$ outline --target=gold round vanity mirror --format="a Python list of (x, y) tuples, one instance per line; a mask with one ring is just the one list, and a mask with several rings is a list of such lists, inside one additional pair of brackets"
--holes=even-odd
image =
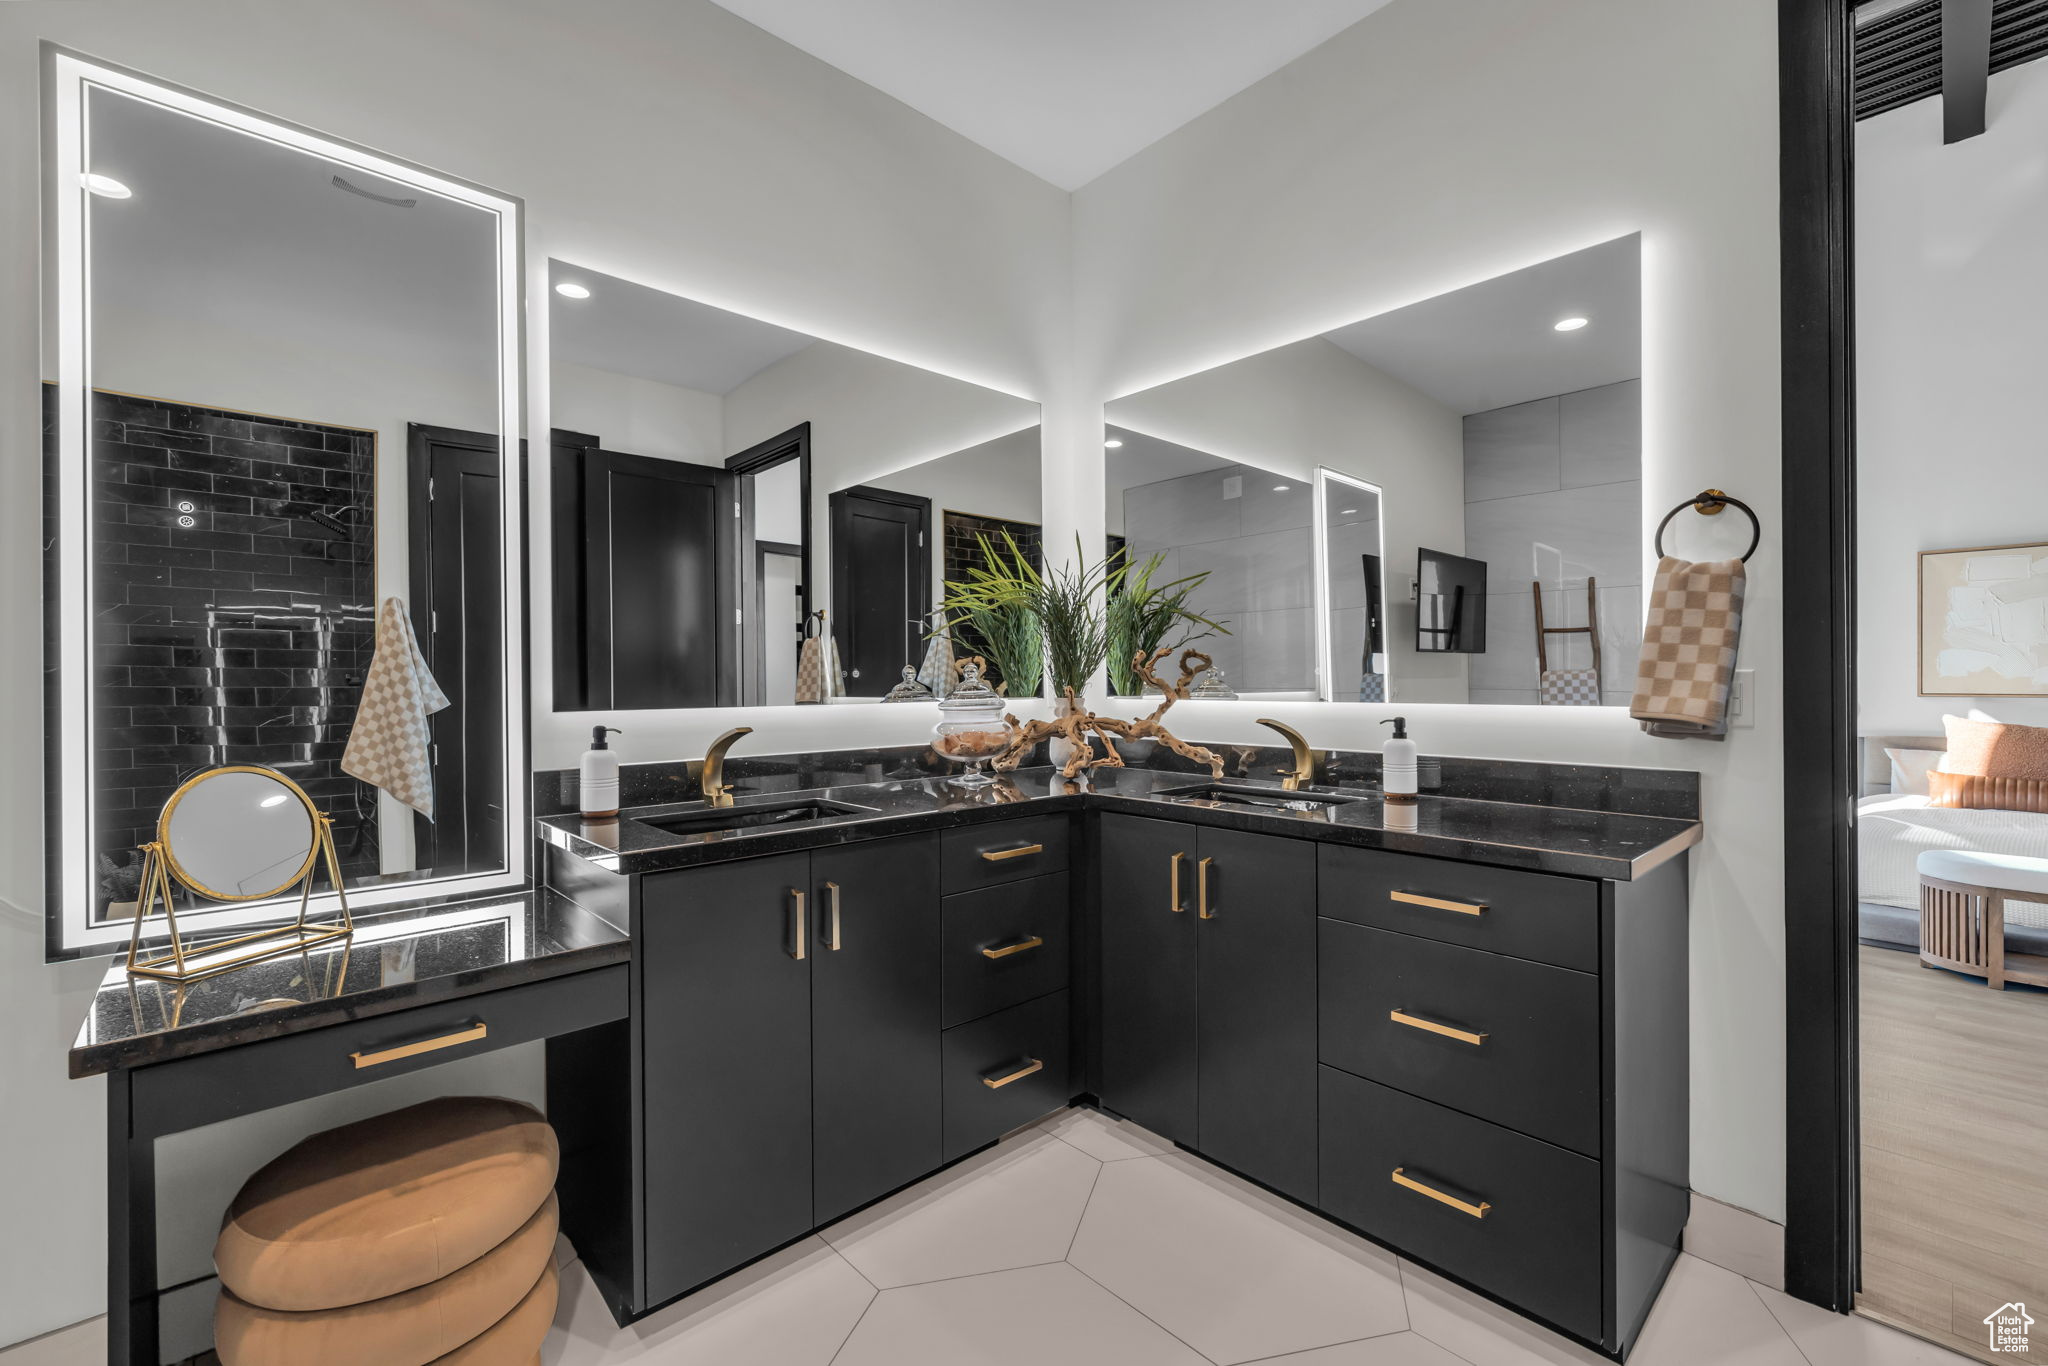
[(181, 785), (168, 800), (158, 821), (157, 836), (169, 872), (193, 891), (213, 900), (242, 901), (271, 898), (298, 887), (311, 871), (317, 854), (320, 816), (307, 793), (283, 774), (257, 766), (230, 766), (201, 773)]
[[(316, 809), (308, 794), (284, 774), (257, 766), (230, 766), (203, 772), (179, 786), (162, 809), (153, 843), (145, 845), (141, 892), (129, 945), (128, 966), (131, 975), (181, 982), (207, 977), (247, 963), (295, 952), (351, 934), (352, 921), (328, 817)], [(296, 919), (237, 936), (186, 943), (178, 931), (173, 879), (203, 898), (227, 902), (259, 902), (299, 892)], [(316, 922), (308, 918), (316, 869), (323, 856), (338, 917)], [(146, 956), (142, 949), (145, 922), (161, 913), (169, 951)]]

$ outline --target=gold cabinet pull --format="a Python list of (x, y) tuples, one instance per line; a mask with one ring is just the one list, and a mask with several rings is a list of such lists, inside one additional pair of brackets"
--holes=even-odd
[(981, 859), (992, 862), (999, 862), (1043, 852), (1044, 846), (1040, 842), (1008, 849), (980, 851)]
[(1391, 1174), (1391, 1180), (1398, 1185), (1421, 1194), (1429, 1198), (1475, 1218), (1484, 1218), (1491, 1207), (1490, 1202), (1480, 1201), (1475, 1204), (1458, 1198), (1404, 1175), (1404, 1168), (1394, 1168)]
[(1174, 852), (1170, 862), (1170, 910), (1174, 913), (1183, 913), (1185, 909), (1181, 891), (1181, 867), (1187, 856), (1184, 852)]
[(1389, 1017), (1392, 1022), (1416, 1029), (1429, 1032), (1476, 1046), (1481, 1044), (1489, 1037), (1486, 1031), (1473, 1032), (1411, 1014), (1399, 1008), (1390, 1011)]
[(1214, 859), (1210, 857), (1203, 857), (1197, 864), (1198, 919), (1207, 920), (1216, 918), (1216, 911), (1210, 900), (1209, 875)]
[(1000, 959), (1041, 947), (1045, 944), (1043, 938), (1035, 935), (1013, 943), (998, 947), (984, 947), (980, 952), (987, 959)]
[(791, 888), (789, 894), (793, 897), (792, 958), (799, 961), (804, 960), (807, 955), (807, 928), (806, 895), (802, 890)]
[(1475, 916), (1483, 914), (1488, 908), (1487, 903), (1471, 903), (1454, 901), (1405, 891), (1390, 891), (1390, 899), (1396, 902)]
[(843, 940), (841, 920), (841, 889), (837, 883), (828, 881), (824, 885), (829, 902), (829, 929), (830, 941), (828, 948), (832, 951), (837, 951), (843, 947)]
[(355, 1051), (350, 1054), (356, 1069), (363, 1069), (487, 1038), (487, 1023), (479, 1021), (453, 1033), (373, 1051)]
[(998, 1089), (1042, 1070), (1044, 1064), (1042, 1060), (1035, 1058), (1030, 1058), (1025, 1065), (1017, 1070), (999, 1078), (982, 1077), (985, 1086), (991, 1089)]

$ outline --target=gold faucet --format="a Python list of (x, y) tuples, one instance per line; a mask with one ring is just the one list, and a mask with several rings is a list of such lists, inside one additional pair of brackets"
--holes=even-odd
[(1324, 782), (1328, 776), (1325, 754), (1312, 750), (1300, 732), (1285, 723), (1271, 719), (1262, 718), (1257, 720), (1257, 724), (1270, 728), (1286, 739), (1292, 751), (1292, 770), (1280, 770), (1285, 773), (1282, 784), (1283, 790), (1294, 791), (1305, 785)]
[(726, 752), (733, 743), (752, 732), (752, 727), (736, 727), (726, 732), (711, 742), (702, 764), (700, 783), (703, 798), (708, 807), (723, 808), (732, 806), (731, 786), (723, 782), (723, 770)]

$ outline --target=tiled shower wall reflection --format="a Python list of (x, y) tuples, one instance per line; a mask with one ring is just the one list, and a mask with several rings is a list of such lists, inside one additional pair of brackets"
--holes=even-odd
[[(1465, 416), (1466, 555), (1488, 562), (1488, 649), (1469, 658), (1470, 702), (1535, 704), (1540, 700), (1532, 583), (1543, 584), (1546, 626), (1586, 625), (1588, 576), (1597, 580), (1603, 699), (1607, 705), (1627, 705), (1633, 687), (1642, 622), (1641, 412), (1640, 381), (1630, 380)], [(1591, 667), (1587, 637), (1550, 637), (1549, 656), (1552, 669)]]
[(91, 434), (95, 536), (95, 703), (97, 844), (106, 900), (132, 899), (132, 850), (151, 837), (161, 807), (180, 782), (206, 768), (243, 763), (276, 768), (294, 779), (333, 820), (346, 873), (374, 874), (378, 868), (375, 792), (338, 768), (373, 645), (374, 433), (97, 392)]

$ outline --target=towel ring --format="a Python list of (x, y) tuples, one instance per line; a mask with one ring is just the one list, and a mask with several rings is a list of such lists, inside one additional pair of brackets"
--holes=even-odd
[(1748, 547), (1739, 558), (1746, 563), (1759, 547), (1761, 538), (1760, 520), (1748, 504), (1717, 489), (1708, 489), (1667, 512), (1658, 525), (1653, 540), (1653, 546), (1660, 559), (1666, 556), (1662, 544), (1662, 536), (1666, 528), (1678, 513), (1690, 507), (1705, 516), (1717, 515), (1729, 506), (1737, 508), (1747, 516), (1752, 526), (1752, 538)]

